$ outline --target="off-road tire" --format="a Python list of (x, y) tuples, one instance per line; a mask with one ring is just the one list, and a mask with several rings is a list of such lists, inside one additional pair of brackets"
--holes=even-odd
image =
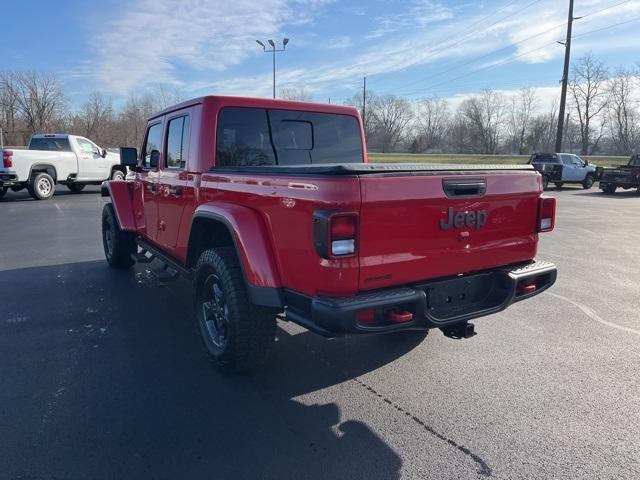
[(111, 180), (120, 181), (125, 180), (125, 175), (122, 171), (118, 170), (114, 170), (111, 175)]
[[(241, 267), (234, 249), (229, 247), (206, 249), (200, 256), (195, 269), (194, 290), (194, 305), (197, 327), (206, 350), (214, 364), (225, 372), (239, 372), (254, 369), (263, 365), (274, 343), (276, 327), (276, 312), (272, 309), (253, 305), (248, 295)], [(225, 317), (221, 324), (211, 318), (212, 308), (205, 307), (213, 305), (215, 293), (209, 290), (215, 283), (222, 294), (221, 302), (224, 306), (218, 312), (223, 311)], [(224, 333), (217, 337), (211, 332), (212, 322), (216, 323), (216, 334)]]
[(549, 180), (548, 176), (544, 175), (542, 177), (542, 181), (543, 189), (545, 192), (548, 188)]
[(66, 185), (69, 190), (73, 193), (80, 193), (85, 187), (85, 185), (83, 184), (78, 184), (72, 183)]
[(29, 182), (27, 188), (30, 196), (36, 200), (46, 200), (52, 197), (55, 191), (55, 182), (49, 174), (45, 172), (41, 172), (34, 175)]
[(617, 188), (618, 187), (614, 186), (609, 185), (609, 186), (603, 188), (602, 190), (604, 194), (614, 194)]
[(590, 189), (593, 185), (595, 181), (593, 175), (590, 174), (586, 176), (586, 177), (582, 184), (584, 190), (585, 189)]
[(555, 182), (555, 187), (559, 189), (563, 187), (564, 183), (565, 182)]
[(113, 207), (111, 203), (104, 204), (102, 215), (102, 230), (103, 246), (106, 259), (110, 267), (116, 269), (129, 269), (135, 262), (131, 255), (137, 252), (137, 247), (135, 241), (135, 234), (128, 232), (122, 231), (119, 226)]

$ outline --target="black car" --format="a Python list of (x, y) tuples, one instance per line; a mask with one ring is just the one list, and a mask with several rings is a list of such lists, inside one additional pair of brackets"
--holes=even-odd
[(611, 194), (615, 192), (618, 187), (626, 189), (637, 188), (640, 194), (640, 155), (636, 154), (630, 158), (629, 162), (625, 165), (600, 169), (600, 187), (604, 193)]

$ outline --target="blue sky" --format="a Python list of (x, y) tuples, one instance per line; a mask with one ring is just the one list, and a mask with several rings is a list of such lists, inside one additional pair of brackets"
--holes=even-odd
[[(278, 54), (278, 87), (305, 88), (315, 100), (340, 102), (358, 92), (363, 76), (367, 75), (368, 87), (378, 93), (394, 93), (414, 99), (431, 96), (456, 97), (488, 87), (505, 91), (531, 85), (554, 93), (561, 75), (563, 48), (553, 42), (564, 39), (568, 0), (493, 0), (479, 1), (428, 0), (382, 1), (284, 0), (102, 0), (96, 3), (77, 0), (43, 1), (27, 0), (3, 4), (3, 40), (0, 44), (1, 69), (46, 69), (60, 74), (73, 105), (81, 103), (92, 90), (100, 90), (120, 102), (132, 91), (140, 93), (164, 83), (189, 97), (212, 93), (257, 96), (271, 96), (271, 57), (263, 53), (254, 40), (291, 38), (285, 54)], [(633, 67), (640, 62), (640, 0), (577, 0), (575, 15), (586, 17), (574, 23), (573, 59), (590, 50), (612, 67)]]

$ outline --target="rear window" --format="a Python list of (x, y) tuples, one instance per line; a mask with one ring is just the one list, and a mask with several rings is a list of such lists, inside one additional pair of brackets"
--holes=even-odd
[(29, 149), (32, 150), (57, 151), (69, 152), (71, 150), (68, 138), (64, 138), (60, 137), (56, 138), (52, 137), (45, 137), (43, 138), (32, 138), (29, 144)]
[(347, 115), (285, 110), (273, 110), (249, 108), (225, 108), (220, 113), (217, 132), (217, 165), (226, 166), (298, 165), (305, 164), (348, 163), (361, 163), (363, 158), (359, 124), (355, 117)]
[(557, 155), (553, 154), (534, 154), (531, 158), (530, 163), (559, 163)]

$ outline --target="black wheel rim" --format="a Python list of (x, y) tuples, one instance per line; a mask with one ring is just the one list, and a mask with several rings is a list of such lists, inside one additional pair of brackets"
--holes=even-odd
[(206, 280), (203, 288), (202, 301), (202, 320), (204, 328), (203, 332), (214, 346), (220, 349), (224, 349), (227, 343), (228, 328), (229, 320), (229, 310), (219, 277), (215, 274), (209, 276)]
[(103, 227), (104, 236), (105, 252), (109, 260), (112, 256), (113, 248), (113, 232), (109, 223), (110, 222), (104, 222)]

